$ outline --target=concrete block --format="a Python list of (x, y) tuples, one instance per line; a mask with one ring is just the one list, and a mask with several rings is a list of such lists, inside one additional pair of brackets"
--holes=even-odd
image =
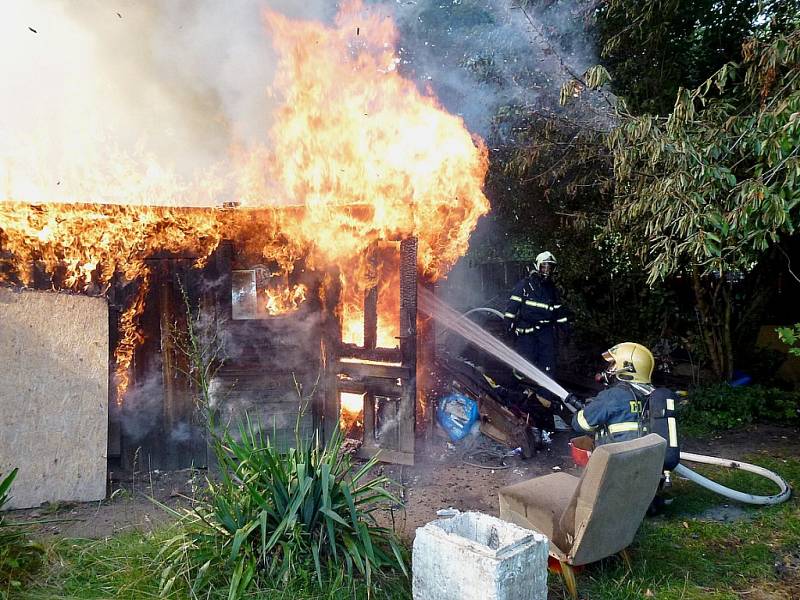
[(15, 467), (20, 469), (11, 491), (10, 509), (32, 507), (47, 501), (90, 501), (104, 498), (106, 490), (106, 463), (108, 420), (109, 339), (108, 328), (108, 305), (105, 299), (51, 292), (22, 291), (0, 288), (0, 473), (6, 473)]
[(416, 530), (412, 558), (414, 600), (545, 600), (547, 596), (547, 571), (548, 541), (545, 535), (525, 529), (491, 516), (476, 512), (465, 512), (451, 518), (434, 521)]

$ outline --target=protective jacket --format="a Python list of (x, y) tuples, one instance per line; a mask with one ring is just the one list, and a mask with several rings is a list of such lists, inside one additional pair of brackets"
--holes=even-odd
[(574, 416), (572, 422), (573, 430), (584, 433), (594, 433), (597, 445), (634, 439), (640, 436), (640, 417), (642, 410), (642, 399), (630, 384), (619, 382), (614, 386), (602, 391)]
[(518, 335), (524, 335), (533, 333), (544, 328), (550, 328), (557, 324), (565, 324), (568, 320), (567, 311), (560, 301), (558, 292), (553, 282), (534, 273), (530, 277), (520, 280), (516, 285), (512, 292), (507, 305), (504, 317), (510, 328)]

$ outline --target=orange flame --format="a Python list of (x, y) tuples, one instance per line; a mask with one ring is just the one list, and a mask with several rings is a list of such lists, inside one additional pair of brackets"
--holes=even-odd
[[(356, 1), (344, 4), (332, 28), (316, 22), (298, 22), (273, 12), (266, 12), (266, 21), (279, 57), (275, 86), (285, 101), (276, 114), (270, 137), (272, 150), (261, 160), (263, 188), (255, 197), (284, 197), (302, 202), (308, 209), (302, 218), (282, 223), (288, 238), (297, 241), (318, 262), (337, 265), (341, 272), (343, 295), (342, 317), (344, 341), (363, 344), (363, 300), (365, 290), (375, 284), (374, 276), (361, 259), (376, 240), (417, 236), (419, 240), (419, 263), (424, 275), (435, 280), (466, 252), (470, 233), (489, 206), (481, 188), (489, 164), (484, 144), (470, 136), (461, 119), (445, 112), (432, 95), (421, 93), (413, 83), (398, 74), (395, 47), (398, 32), (390, 19)], [(390, 323), (379, 322), (379, 346), (395, 347), (397, 334), (396, 316)], [(379, 317), (396, 314), (397, 300), (379, 292)], [(269, 192), (276, 185), (278, 196)], [(389, 269), (379, 279), (387, 279)]]
[(118, 327), (121, 335), (114, 352), (115, 365), (116, 399), (117, 406), (122, 406), (123, 399), (131, 383), (131, 374), (130, 370), (136, 348), (145, 340), (138, 326), (138, 320), (145, 310), (145, 301), (150, 285), (150, 270), (145, 270), (133, 301), (127, 306), (120, 317)]
[(396, 69), (399, 60), (394, 51), (397, 32), (392, 20), (364, 7), (356, 1), (344, 5), (333, 28), (314, 22), (295, 21), (271, 11), (265, 16), (279, 59), (274, 88), (282, 95), (283, 105), (278, 109), (270, 135), (271, 149), (262, 165), (264, 188), (258, 197), (289, 198), (305, 205), (308, 209), (300, 220), (284, 223), (288, 237), (310, 244), (315, 255), (329, 263), (352, 265), (374, 241), (419, 236), (420, 267), (431, 277), (441, 276), (467, 249), (469, 235), (489, 206), (481, 188), (489, 164), (483, 143), (471, 137), (460, 118), (447, 113), (432, 95), (420, 93), (415, 84), (399, 75)]
[[(487, 152), (481, 140), (471, 137), (460, 118), (447, 113), (432, 95), (398, 73), (397, 31), (391, 19), (356, 1), (344, 4), (333, 26), (291, 19), (274, 12), (265, 13), (265, 23), (278, 56), (273, 92), (282, 100), (272, 116), (273, 125), (262, 149), (234, 149), (230, 168), (211, 169), (195, 181), (183, 182), (165, 166), (148, 164), (144, 173), (141, 161), (108, 149), (107, 139), (99, 135), (95, 151), (76, 155), (93, 158), (58, 190), (56, 201), (116, 202), (112, 204), (37, 204), (52, 186), (38, 185), (48, 171), (44, 152), (38, 170), (29, 168), (30, 151), (0, 163), (0, 191), (7, 201), (0, 204), (0, 277), (29, 286), (36, 267), (53, 276), (53, 286), (101, 294), (112, 284), (115, 273), (124, 281), (143, 279), (137, 296), (123, 314), (120, 346), (116, 352), (119, 389), (123, 394), (129, 382), (127, 372), (139, 335), (136, 327), (148, 286), (145, 258), (159, 252), (196, 256), (201, 266), (223, 238), (253, 248), (288, 275), (301, 257), (308, 269), (338, 268), (342, 286), (340, 312), (345, 340), (362, 344), (364, 291), (378, 284), (379, 346), (392, 347), (397, 344), (397, 279), (391, 264), (372, 266), (365, 257), (377, 241), (416, 236), (419, 240), (418, 261), (422, 273), (431, 280), (442, 276), (467, 249), (470, 234), (490, 206), (481, 189), (488, 167)], [(268, 290), (267, 312), (274, 315), (302, 304), (308, 290), (300, 287)], [(231, 191), (244, 208), (230, 211), (142, 205), (187, 203), (192, 197), (199, 206), (230, 198)], [(24, 171), (13, 172), (14, 164), (26, 163)]]
[(307, 293), (307, 287), (302, 284), (294, 286), (290, 286), (279, 289), (266, 289), (265, 291), (267, 298), (265, 308), (267, 314), (273, 316), (283, 314), (297, 310), (301, 304), (305, 301)]

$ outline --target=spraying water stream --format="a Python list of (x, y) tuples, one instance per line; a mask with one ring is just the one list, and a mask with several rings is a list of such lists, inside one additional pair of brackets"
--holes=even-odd
[(488, 353), (533, 381), (547, 389), (563, 400), (570, 393), (544, 372), (531, 363), (514, 350), (499, 340), (480, 326), (438, 299), (428, 290), (421, 287), (418, 291), (419, 308), (447, 328), (461, 336), (483, 351)]

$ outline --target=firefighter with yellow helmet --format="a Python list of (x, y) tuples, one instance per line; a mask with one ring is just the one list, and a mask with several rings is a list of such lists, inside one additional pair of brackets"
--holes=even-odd
[(633, 342), (624, 342), (616, 345), (602, 354), (608, 365), (602, 376), (611, 387), (602, 391), (594, 398), (588, 401), (585, 407), (576, 413), (572, 421), (573, 428), (578, 432), (595, 434), (595, 444), (600, 444), (630, 440), (640, 436), (641, 416), (643, 405), (654, 390), (651, 380), (654, 364), (653, 354), (644, 346)]

